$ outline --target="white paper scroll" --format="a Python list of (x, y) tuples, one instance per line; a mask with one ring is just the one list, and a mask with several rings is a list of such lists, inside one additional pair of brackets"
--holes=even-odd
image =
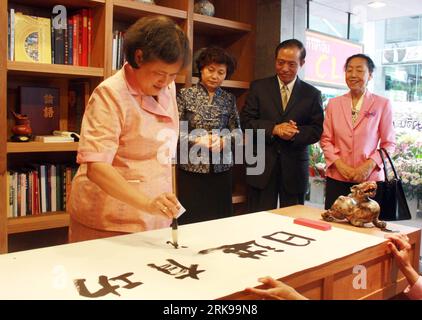
[(179, 226), (179, 250), (166, 242), (171, 240), (171, 228), (116, 237), (9, 254), (0, 256), (0, 299), (192, 299), (214, 299), (241, 291), (246, 287), (258, 285), (257, 277), (268, 275), (278, 278), (326, 263), (376, 245), (386, 240), (380, 238), (337, 228), (327, 231), (323, 231), (294, 224), (292, 218), (264, 212), (250, 214), (188, 225)]

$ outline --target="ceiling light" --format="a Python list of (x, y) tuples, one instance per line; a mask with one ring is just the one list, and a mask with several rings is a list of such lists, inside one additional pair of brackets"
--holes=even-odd
[(384, 2), (380, 1), (374, 1), (369, 3), (368, 2), (368, 6), (372, 8), (381, 8), (387, 5)]

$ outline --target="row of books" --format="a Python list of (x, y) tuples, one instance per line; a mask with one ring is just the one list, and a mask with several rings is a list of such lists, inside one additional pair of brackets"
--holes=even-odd
[(6, 197), (8, 205), (7, 217), (19, 217), (24, 216), (37, 215), (48, 212), (65, 211), (71, 190), (71, 182), (76, 172), (77, 168), (73, 165), (63, 165), (42, 164), (30, 166), (32, 168), (20, 168), (17, 170), (10, 170), (7, 174), (7, 192)]
[(124, 32), (115, 30), (113, 33), (112, 50), (112, 69), (115, 70), (119, 70), (123, 65), (124, 61), (123, 42), (124, 36)]
[(54, 17), (49, 18), (27, 15), (20, 12), (16, 12), (12, 7), (9, 12), (8, 38), (9, 42), (8, 55), (10, 61), (34, 62), (86, 66), (90, 65), (90, 61), (92, 48), (92, 9), (83, 9), (66, 18), (68, 19), (55, 28), (53, 21)]

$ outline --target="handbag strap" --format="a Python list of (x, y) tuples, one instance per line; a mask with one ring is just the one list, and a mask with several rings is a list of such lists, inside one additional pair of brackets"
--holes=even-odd
[(383, 154), (385, 153), (386, 156), (393, 171), (395, 179), (399, 179), (398, 175), (395, 168), (392, 160), (390, 156), (385, 148), (381, 148), (377, 151), (379, 151), (383, 164), (384, 168), (384, 171), (385, 181), (389, 182), (388, 181), (387, 171), (385, 159)]

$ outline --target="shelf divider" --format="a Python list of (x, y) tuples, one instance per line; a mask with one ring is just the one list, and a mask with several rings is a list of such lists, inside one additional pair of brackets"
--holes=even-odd
[(7, 142), (7, 153), (15, 153), (38, 152), (54, 152), (73, 151), (77, 151), (78, 147), (78, 142), (67, 142), (55, 143), (33, 142), (24, 142), (20, 143), (16, 142)]
[(14, 218), (8, 218), (8, 234), (12, 234), (25, 232), (49, 229), (69, 226), (69, 214), (65, 212), (53, 212), (51, 213), (44, 213), (39, 215), (29, 216)]
[(104, 69), (100, 68), (66, 65), (56, 64), (34, 63), (30, 62), (8, 61), (7, 66), (8, 74), (16, 74), (20, 75), (24, 74), (33, 76), (54, 77), (90, 77), (88, 78), (103, 77), (104, 75)]

